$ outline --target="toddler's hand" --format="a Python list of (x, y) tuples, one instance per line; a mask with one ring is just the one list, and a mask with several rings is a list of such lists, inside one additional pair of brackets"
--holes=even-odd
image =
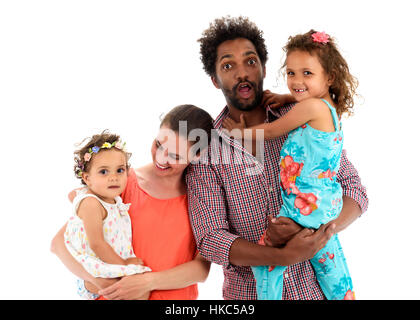
[(143, 263), (142, 259), (135, 257), (131, 257), (133, 258), (129, 258), (125, 260), (125, 265), (133, 264), (138, 265), (143, 265)]

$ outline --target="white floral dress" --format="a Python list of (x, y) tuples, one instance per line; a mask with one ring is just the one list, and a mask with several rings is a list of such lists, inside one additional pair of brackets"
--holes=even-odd
[(88, 197), (93, 197), (98, 200), (107, 212), (107, 216), (103, 221), (103, 234), (106, 241), (122, 259), (127, 259), (134, 256), (132, 245), (131, 221), (128, 212), (129, 204), (124, 204), (119, 196), (115, 198), (116, 204), (110, 204), (103, 201), (93, 194), (86, 193), (87, 189), (82, 189), (75, 198), (73, 202), (73, 215), (68, 222), (64, 237), (65, 245), (74, 258), (94, 277), (109, 278), (113, 278), (151, 271), (148, 267), (133, 264), (127, 265), (108, 264), (99, 259), (90, 247), (88, 241), (82, 220), (77, 215), (77, 210), (81, 201)]

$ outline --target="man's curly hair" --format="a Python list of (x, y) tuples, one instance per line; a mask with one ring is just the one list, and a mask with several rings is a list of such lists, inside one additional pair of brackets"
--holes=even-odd
[(263, 36), (263, 32), (252, 22), (247, 17), (233, 17), (227, 16), (217, 19), (215, 19), (213, 23), (210, 23), (210, 27), (202, 33), (202, 38), (198, 39), (200, 46), (201, 61), (202, 61), (205, 72), (210, 76), (214, 76), (216, 72), (215, 65), (217, 54), (217, 49), (219, 45), (225, 41), (240, 38), (245, 38), (252, 42), (255, 47), (262, 64), (264, 66), (268, 58), (268, 54)]

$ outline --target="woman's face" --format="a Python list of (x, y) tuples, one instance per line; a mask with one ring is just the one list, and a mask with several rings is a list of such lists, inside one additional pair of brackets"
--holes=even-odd
[(159, 175), (166, 176), (181, 175), (193, 159), (194, 157), (190, 154), (191, 144), (188, 140), (166, 126), (164, 124), (160, 129), (158, 134), (153, 143), (151, 150), (155, 172)]

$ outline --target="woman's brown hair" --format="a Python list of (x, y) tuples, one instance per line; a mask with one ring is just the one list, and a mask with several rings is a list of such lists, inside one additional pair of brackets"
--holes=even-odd
[[(187, 135), (183, 138), (187, 138), (194, 145), (196, 142), (205, 143), (206, 147), (210, 142), (211, 136), (211, 131), (213, 128), (213, 120), (209, 113), (202, 109), (193, 105), (186, 104), (175, 107), (169, 112), (164, 117), (161, 122), (161, 127), (164, 125), (168, 126), (170, 130), (171, 129), (179, 134), (185, 134)], [(200, 141), (200, 140), (201, 136), (193, 136), (194, 140), (191, 140), (190, 132), (196, 129), (200, 129), (204, 131), (207, 135), (207, 141)], [(186, 125), (185, 130), (181, 130), (181, 125)]]

